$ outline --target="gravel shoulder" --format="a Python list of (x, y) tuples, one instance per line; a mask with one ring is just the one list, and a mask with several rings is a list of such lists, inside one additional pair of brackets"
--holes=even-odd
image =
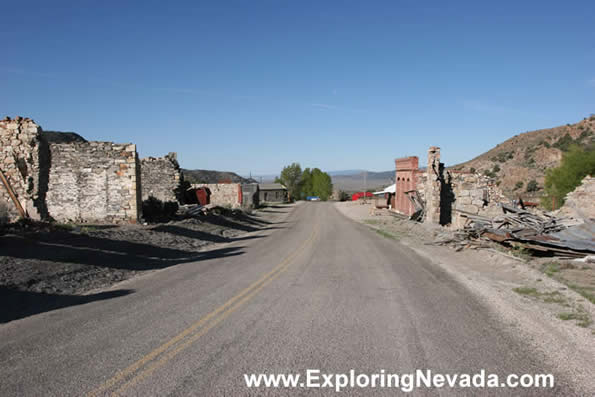
[[(378, 233), (378, 237), (391, 239), (410, 248), (446, 271), (469, 290), (510, 329), (511, 334), (515, 335), (556, 368), (577, 382), (583, 390), (593, 392), (595, 388), (595, 381), (592, 375), (595, 371), (595, 327), (592, 320), (595, 316), (595, 305), (588, 299), (559, 282), (556, 276), (544, 269), (543, 261), (514, 257), (494, 249), (463, 250), (457, 253), (449, 247), (430, 245), (440, 231), (441, 227), (430, 227), (414, 222), (399, 219), (383, 211), (374, 211), (371, 205), (366, 205), (355, 202), (335, 203), (338, 210), (347, 217), (367, 225)], [(593, 264), (584, 264), (569, 270), (574, 273), (583, 271), (582, 279), (592, 277)]]
[(182, 263), (208, 258), (236, 255), (236, 248), (225, 246), (231, 242), (262, 237), (258, 232), (276, 229), (295, 205), (276, 205), (263, 208), (249, 213), (221, 208), (201, 217), (172, 220), (166, 223), (139, 225), (87, 225), (23, 224), (8, 225), (0, 229), (0, 298), (3, 303), (0, 319), (1, 323), (58, 308), (111, 297), (115, 292), (105, 290), (125, 280)]

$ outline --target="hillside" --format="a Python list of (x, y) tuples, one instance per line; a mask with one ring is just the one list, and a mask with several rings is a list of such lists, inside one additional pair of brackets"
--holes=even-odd
[[(595, 137), (595, 114), (577, 123), (546, 129), (537, 130), (516, 135), (493, 148), (469, 161), (448, 168), (459, 170), (474, 171), (493, 177), (506, 195), (512, 198), (521, 197), (526, 200), (535, 200), (540, 197), (543, 191), (545, 173), (548, 168), (557, 167), (560, 163), (563, 154), (573, 144), (578, 144), (582, 146), (593, 146)], [(537, 187), (533, 189), (534, 183), (527, 187), (532, 180), (536, 181)]]
[(256, 180), (248, 178), (244, 178), (235, 173), (222, 171), (208, 170), (192, 170), (182, 169), (184, 180), (190, 183), (256, 183)]
[(77, 142), (81, 143), (83, 142), (87, 142), (83, 137), (78, 134), (74, 132), (67, 132), (57, 131), (43, 130), (42, 135), (48, 142), (53, 143), (70, 143)]

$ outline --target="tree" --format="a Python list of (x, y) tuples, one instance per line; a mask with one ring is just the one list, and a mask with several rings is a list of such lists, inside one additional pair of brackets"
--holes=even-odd
[(320, 196), (321, 200), (326, 201), (332, 194), (332, 181), (330, 176), (326, 173), (315, 167), (312, 171), (312, 195)]
[(581, 182), (586, 175), (595, 175), (595, 150), (585, 150), (578, 146), (572, 145), (564, 155), (560, 166), (556, 168), (550, 169), (546, 172), (545, 185), (545, 195), (541, 200), (543, 206), (550, 210), (558, 208), (563, 205), (565, 196), (576, 188)]
[(300, 184), (302, 175), (302, 172), (300, 164), (295, 162), (290, 165), (283, 168), (279, 178), (275, 179), (278, 183), (282, 183), (288, 190), (289, 198), (290, 201), (300, 197), (300, 192), (301, 188)]
[(310, 168), (306, 168), (302, 173), (301, 184), (301, 198), (304, 199), (308, 196), (310, 196), (314, 195), (313, 192), (313, 183), (312, 172)]
[(284, 168), (276, 182), (282, 183), (287, 187), (290, 194), (290, 199), (304, 199), (309, 196), (318, 196), (322, 200), (326, 201), (332, 194), (332, 181), (330, 175), (317, 168), (312, 169), (306, 168), (302, 171), (298, 163), (294, 163)]

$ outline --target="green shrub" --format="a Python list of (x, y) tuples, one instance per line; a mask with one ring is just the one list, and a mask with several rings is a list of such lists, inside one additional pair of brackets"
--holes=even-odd
[(517, 190), (522, 188), (524, 184), (522, 181), (517, 181), (515, 185), (514, 190)]
[(485, 170), (484, 169), (483, 174), (486, 176), (490, 178), (495, 178), (496, 176), (496, 174), (489, 170)]
[(534, 179), (533, 179), (528, 182), (526, 190), (528, 192), (534, 192), (538, 190), (539, 188), (537, 181)]
[(546, 208), (551, 210), (558, 208), (563, 205), (565, 196), (576, 188), (585, 176), (590, 175), (595, 175), (595, 150), (585, 150), (574, 144), (563, 156), (562, 162), (560, 166), (556, 168), (550, 169), (546, 172), (545, 187), (545, 195), (542, 199), (542, 205)]
[(496, 173), (500, 171), (501, 170), (498, 164), (494, 165), (494, 166), (492, 170), (493, 173)]
[(513, 152), (501, 152), (497, 155), (492, 157), (491, 160), (491, 161), (496, 162), (496, 161), (502, 163), (506, 162), (508, 160), (513, 158), (514, 156)]
[(556, 141), (553, 145), (553, 147), (557, 148), (564, 152), (568, 151), (572, 145), (580, 145), (584, 144), (585, 139), (592, 135), (592, 131), (589, 130), (591, 129), (587, 129), (582, 132), (580, 136), (574, 139), (567, 133)]

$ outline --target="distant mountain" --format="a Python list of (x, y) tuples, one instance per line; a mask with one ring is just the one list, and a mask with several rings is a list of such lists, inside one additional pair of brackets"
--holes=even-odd
[[(458, 170), (473, 171), (492, 176), (505, 194), (512, 198), (520, 196), (524, 199), (536, 200), (542, 195), (546, 169), (559, 166), (563, 154), (571, 145), (575, 144), (595, 150), (595, 114), (576, 123), (518, 134), (484, 153), (466, 162), (448, 168)], [(527, 185), (532, 180), (536, 180), (538, 189), (534, 191), (527, 192)]]
[(184, 180), (193, 183), (257, 183), (256, 179), (244, 178), (233, 172), (210, 170), (195, 170), (181, 169), (184, 176)]
[[(364, 170), (348, 170), (344, 171), (330, 172), (334, 189), (350, 192), (362, 191), (364, 188)], [(365, 186), (366, 190), (378, 190), (386, 186), (394, 183), (395, 172), (394, 170), (378, 172), (367, 171), (365, 182)]]
[(356, 170), (347, 170), (331, 171), (326, 172), (331, 176), (355, 175), (363, 172), (365, 170), (358, 169), (354, 169)]
[(269, 174), (265, 175), (253, 175), (252, 178), (260, 183), (274, 183), (275, 179), (280, 175), (277, 174)]
[(43, 130), (42, 135), (48, 142), (53, 143), (66, 143), (81, 142), (79, 143), (87, 142), (83, 137), (76, 133), (72, 132), (63, 132), (59, 131)]

